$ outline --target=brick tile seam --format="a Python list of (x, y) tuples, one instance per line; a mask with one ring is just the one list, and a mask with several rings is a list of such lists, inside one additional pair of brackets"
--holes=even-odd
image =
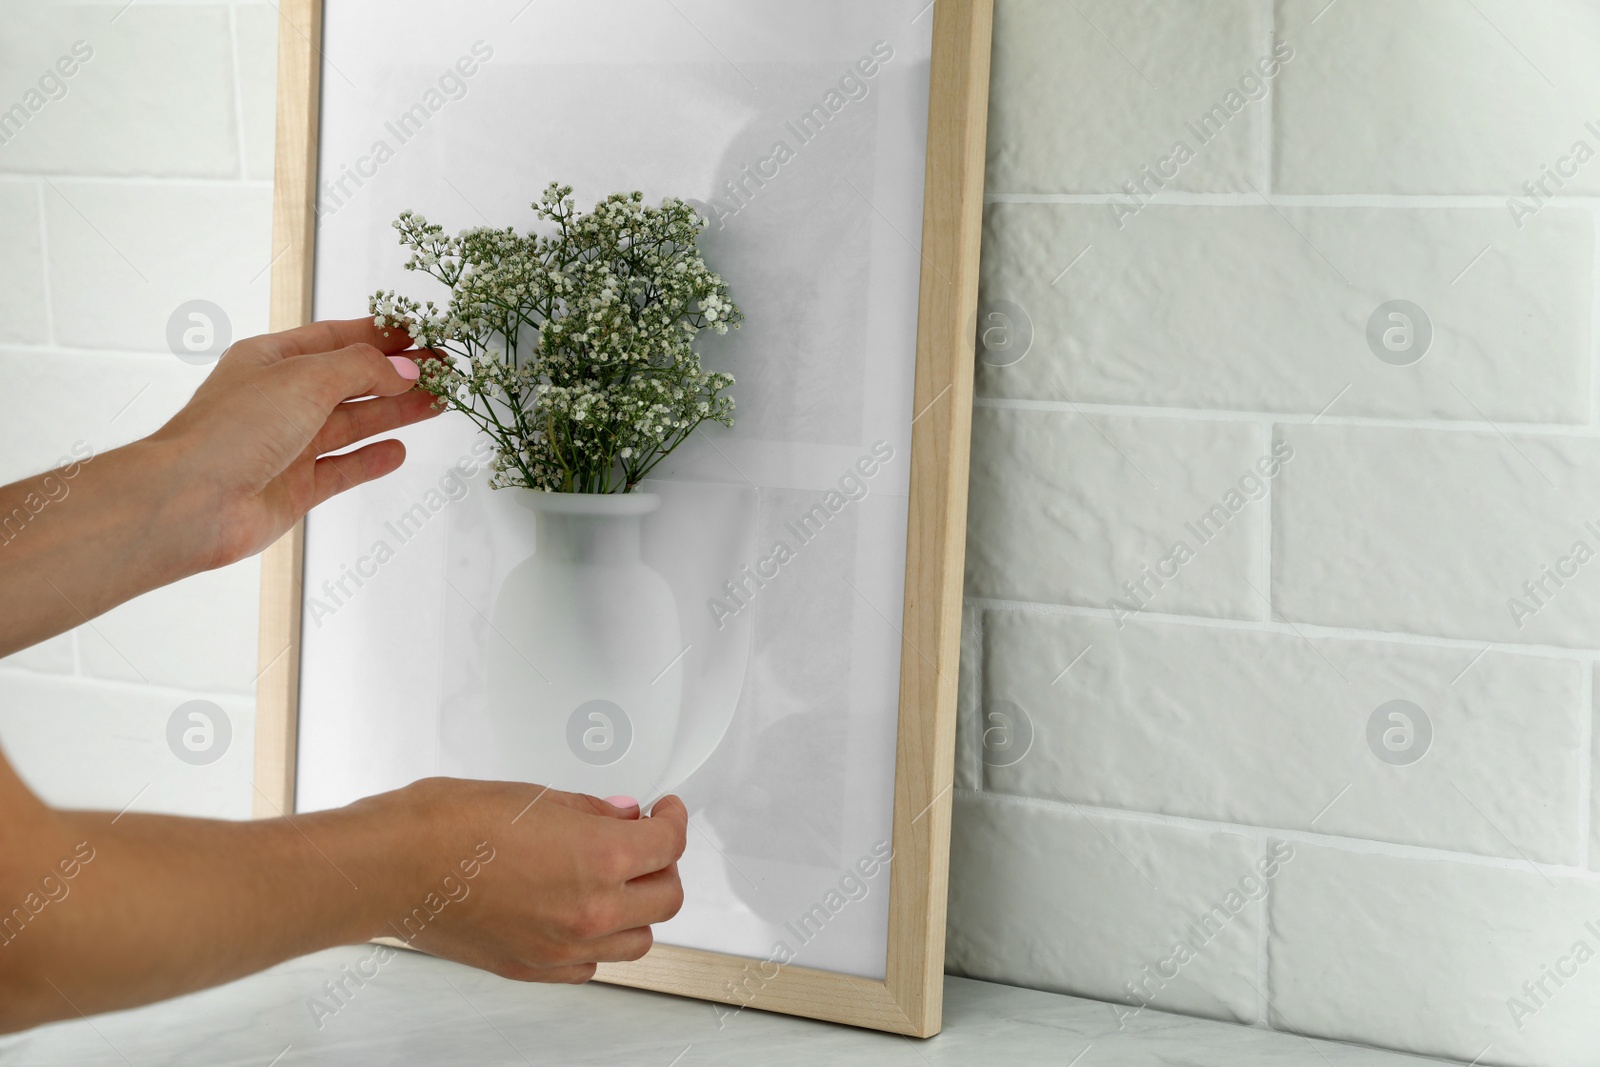
[[(1166, 614), (1143, 610), (1131, 625), (1154, 623), (1190, 626), (1203, 629), (1233, 630), (1293, 637), (1311, 636), (1336, 641), (1364, 641), (1480, 653), (1486, 644), (1490, 652), (1592, 664), (1600, 660), (1600, 650), (1576, 647), (1496, 642), (1421, 634), (1329, 626), (1297, 620), (1293, 624), (1245, 620), (1232, 620), (1199, 615)], [(1117, 614), (1106, 608), (982, 597), (967, 595), (963, 602), (969, 607), (981, 610), (1052, 616), (1066, 616), (1114, 620)]]
[(1080, 413), (1132, 418), (1265, 425), (1309, 425), (1383, 429), (1408, 429), (1429, 432), (1475, 433), (1498, 436), (1498, 432), (1533, 437), (1549, 437), (1579, 440), (1600, 440), (1600, 425), (1592, 423), (1520, 423), (1497, 420), (1491, 423), (1475, 419), (1402, 419), (1393, 417), (1322, 414), (1311, 412), (1286, 413), (1232, 409), (1215, 409), (1091, 402), (1026, 399), (981, 396), (974, 399), (974, 408), (1076, 414)]
[[(1330, 193), (1299, 194), (1279, 192), (1263, 196), (1250, 191), (1228, 192), (1198, 192), (1164, 191), (1147, 201), (1150, 207), (1191, 207), (1377, 208), (1414, 209), (1476, 208), (1507, 213), (1505, 193), (1458, 194)], [(984, 193), (984, 204), (1024, 204), (1078, 206), (1102, 206), (1124, 203), (1128, 198), (1126, 192), (1012, 193), (991, 190)], [(1543, 207), (1592, 207), (1600, 202), (1600, 193), (1556, 195), (1541, 202)]]
[(170, 369), (173, 355), (165, 349), (107, 348), (102, 349), (58, 344), (34, 344), (11, 342), (0, 342), (0, 357), (12, 354), (23, 356), (55, 356), (100, 359), (109, 357), (119, 360), (148, 360)]
[(1581, 866), (1588, 868), (1593, 865), (1592, 844), (1594, 796), (1593, 791), (1593, 770), (1595, 669), (1584, 670), (1580, 694), (1583, 703), (1580, 708), (1579, 724), (1577, 796), (1579, 801), (1578, 824), (1578, 859)]
[(959, 788), (953, 790), (953, 796), (1007, 806), (1098, 818), (1121, 823), (1164, 827), (1202, 833), (1230, 833), (1258, 843), (1279, 840), (1334, 849), (1339, 851), (1426, 862), (1441, 862), (1507, 871), (1600, 885), (1600, 872), (1575, 867), (1466, 853), (1442, 848), (1402, 844), (1308, 831), (1259, 826), (1134, 810), (1102, 807), (1041, 797)]
[[(129, 694), (150, 695), (165, 695), (180, 702), (186, 699), (206, 699), (218, 702), (248, 700), (253, 703), (255, 695), (254, 684), (249, 689), (233, 690), (212, 690), (183, 688), (167, 685), (88, 675), (70, 675), (11, 664), (0, 664), (0, 680), (13, 676), (65, 686), (69, 688), (98, 689)], [(42, 717), (49, 712), (38, 712)]]
[(52, 181), (60, 184), (87, 185), (91, 184), (180, 188), (248, 189), (271, 192), (274, 186), (273, 181), (264, 179), (224, 178), (208, 178), (154, 175), (101, 175), (90, 173), (71, 173), (20, 171), (0, 172), (0, 183), (24, 183), (40, 181)]

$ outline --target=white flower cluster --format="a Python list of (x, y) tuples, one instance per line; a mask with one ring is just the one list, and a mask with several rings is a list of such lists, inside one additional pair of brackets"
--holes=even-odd
[(445, 307), (388, 292), (375, 293), (370, 306), (378, 326), (406, 329), (419, 345), (436, 351), (440, 358), (423, 362), (420, 386), (438, 398), (437, 406), (461, 411), (494, 440), (498, 448), (491, 484), (563, 492), (629, 492), (704, 421), (733, 425), (732, 376), (703, 371), (693, 343), (703, 329), (724, 333), (742, 320), (722, 278), (707, 267), (696, 245), (706, 221), (681, 200), (669, 198), (658, 207), (646, 206), (639, 192), (612, 194), (586, 215), (577, 211), (571, 188), (552, 183), (533, 206), (540, 219), (555, 225), (544, 234), (477, 228), (452, 236), (410, 211), (393, 223), (411, 254), (405, 269), (426, 272), (451, 290)]

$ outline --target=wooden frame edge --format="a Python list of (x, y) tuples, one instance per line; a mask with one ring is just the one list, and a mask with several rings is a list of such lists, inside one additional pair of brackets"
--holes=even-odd
[[(304, 325), (311, 320), (316, 216), (315, 210), (320, 93), (322, 0), (279, 0), (277, 107), (269, 329), (280, 331)], [(263, 553), (256, 703), (253, 813), (258, 818), (278, 816), (293, 811), (296, 756), (304, 525), (303, 521)]]
[(637, 963), (605, 965), (596, 977), (603, 981), (920, 1037), (938, 1034), (942, 1024), (943, 965), (973, 377), (974, 343), (982, 223), (993, 0), (943, 0), (935, 5), (913, 427), (899, 719), (896, 754), (888, 951), (884, 981), (787, 965), (767, 979), (760, 960), (660, 945)]
[[(940, 0), (934, 12), (915, 381), (899, 725), (897, 731), (887, 973), (882, 981), (786, 964), (768, 979), (757, 959), (659, 944), (638, 962), (601, 966), (598, 981), (919, 1037), (934, 1036), (941, 1027), (946, 903), (973, 374), (973, 329), (976, 313), (993, 0)], [(323, 0), (280, 0), (278, 108), (274, 197), (271, 329), (289, 329), (311, 321)], [(255, 815), (268, 818), (294, 811), (304, 523), (263, 554), (255, 765)]]
[[(901, 719), (897, 747), (887, 986), (916, 1036), (931, 1036), (941, 1029), (948, 872), (974, 375), (975, 342), (994, 0), (944, 0), (936, 6), (930, 92), (928, 154), (922, 248), (924, 262), (920, 297), (904, 622), (909, 670), (902, 666)], [(895, 878), (917, 876), (915, 888), (896, 893)]]

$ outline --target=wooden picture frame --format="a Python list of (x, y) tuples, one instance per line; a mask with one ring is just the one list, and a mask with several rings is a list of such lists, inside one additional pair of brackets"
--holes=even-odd
[[(604, 965), (597, 976), (602, 981), (926, 1038), (940, 1031), (948, 864), (974, 348), (993, 0), (939, 0), (933, 7), (933, 40), (909, 496), (909, 514), (894, 788), (886, 979), (879, 981), (790, 965), (751, 988), (755, 959), (660, 945), (636, 963)], [(280, 14), (270, 328), (286, 330), (310, 322), (315, 243), (322, 20), (322, 0), (281, 0)], [(303, 523), (263, 555), (254, 776), (256, 817), (275, 817), (294, 812), (304, 531)]]

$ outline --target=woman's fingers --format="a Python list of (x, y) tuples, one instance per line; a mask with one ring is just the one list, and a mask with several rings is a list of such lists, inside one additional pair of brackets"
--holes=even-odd
[(370, 444), (352, 452), (323, 457), (315, 461), (313, 498), (309, 507), (315, 507), (330, 498), (356, 486), (388, 474), (399, 468), (404, 461), (406, 453), (403, 444), (393, 439)]
[(330, 413), (337, 404), (356, 398), (395, 396), (411, 390), (420, 376), (420, 369), (415, 360), (403, 355), (387, 355), (371, 344), (360, 343), (333, 351), (306, 356), (287, 365), (295, 374), (306, 374), (320, 400)]
[(541, 968), (532, 971), (529, 977), (518, 979), (532, 982), (568, 984), (583, 984), (592, 979), (597, 969), (593, 962), (580, 965), (563, 967)]
[(640, 926), (582, 943), (577, 950), (587, 962), (620, 962), (637, 960), (646, 954), (653, 945), (653, 934), (648, 926)]
[(681, 798), (675, 795), (670, 794), (659, 798), (652, 807), (651, 816), (665, 813), (673, 809), (686, 821), (688, 812), (685, 805)]
[(620, 849), (623, 880), (629, 881), (669, 867), (681, 857), (686, 847), (687, 809), (677, 797), (667, 797), (656, 803), (650, 816), (637, 822), (616, 828), (616, 846)]
[(441, 413), (434, 405), (434, 398), (429, 394), (412, 390), (396, 396), (344, 402), (335, 409), (313, 442), (311, 450), (314, 456), (320, 456), (340, 450), (371, 437), (431, 418)]
[(684, 894), (676, 863), (666, 868), (632, 880), (624, 886), (624, 894), (628, 898), (630, 909), (634, 909), (643, 916), (641, 921), (650, 924), (665, 922), (676, 916), (683, 904)]
[(412, 391), (421, 373), (417, 362), (406, 356), (387, 356), (373, 345), (362, 343), (335, 350), (278, 362), (257, 375), (251, 385), (270, 401), (283, 418), (305, 434), (301, 448), (310, 443), (335, 410), (347, 401), (365, 397), (392, 397)]
[(583, 983), (593, 977), (596, 963), (634, 961), (645, 955), (653, 945), (653, 934), (647, 925), (622, 930), (584, 941), (573, 942), (560, 950), (559, 957), (580, 961), (568, 964), (547, 965), (529, 964), (500, 969), (502, 975), (519, 981)]
[(604, 799), (604, 803), (614, 817), (630, 821), (640, 819), (643, 814), (639, 802), (630, 796), (622, 795), (614, 795)]
[[(257, 397), (269, 404), (275, 417), (264, 419), (261, 430), (275, 436), (269, 440), (285, 465), (309, 452), (319, 438), (332, 415), (348, 401), (358, 397), (394, 397), (411, 391), (420, 373), (416, 363), (407, 357), (387, 357), (372, 345), (360, 344), (338, 350), (281, 361), (256, 375), (241, 391), (246, 398)], [(319, 448), (312, 456), (330, 450)]]
[(568, 965), (550, 966), (519, 963), (490, 963), (486, 961), (463, 961), (492, 971), (501, 977), (509, 980), (528, 983), (582, 984), (593, 978), (597, 966), (592, 962)]
[(387, 356), (412, 348), (413, 340), (405, 330), (380, 328), (369, 315), (358, 319), (321, 321), (261, 338), (261, 350), (271, 359), (327, 353), (359, 344), (371, 345)]
[(638, 802), (630, 797), (618, 795), (604, 799), (591, 795), (548, 789), (541, 795), (541, 801), (554, 803), (573, 811), (624, 821), (636, 821), (641, 814)]
[(605, 799), (586, 794), (577, 794), (551, 790), (546, 799), (554, 800), (563, 806), (576, 811), (608, 818), (630, 821), (637, 820), (640, 816), (639, 803), (630, 797), (616, 796)]

